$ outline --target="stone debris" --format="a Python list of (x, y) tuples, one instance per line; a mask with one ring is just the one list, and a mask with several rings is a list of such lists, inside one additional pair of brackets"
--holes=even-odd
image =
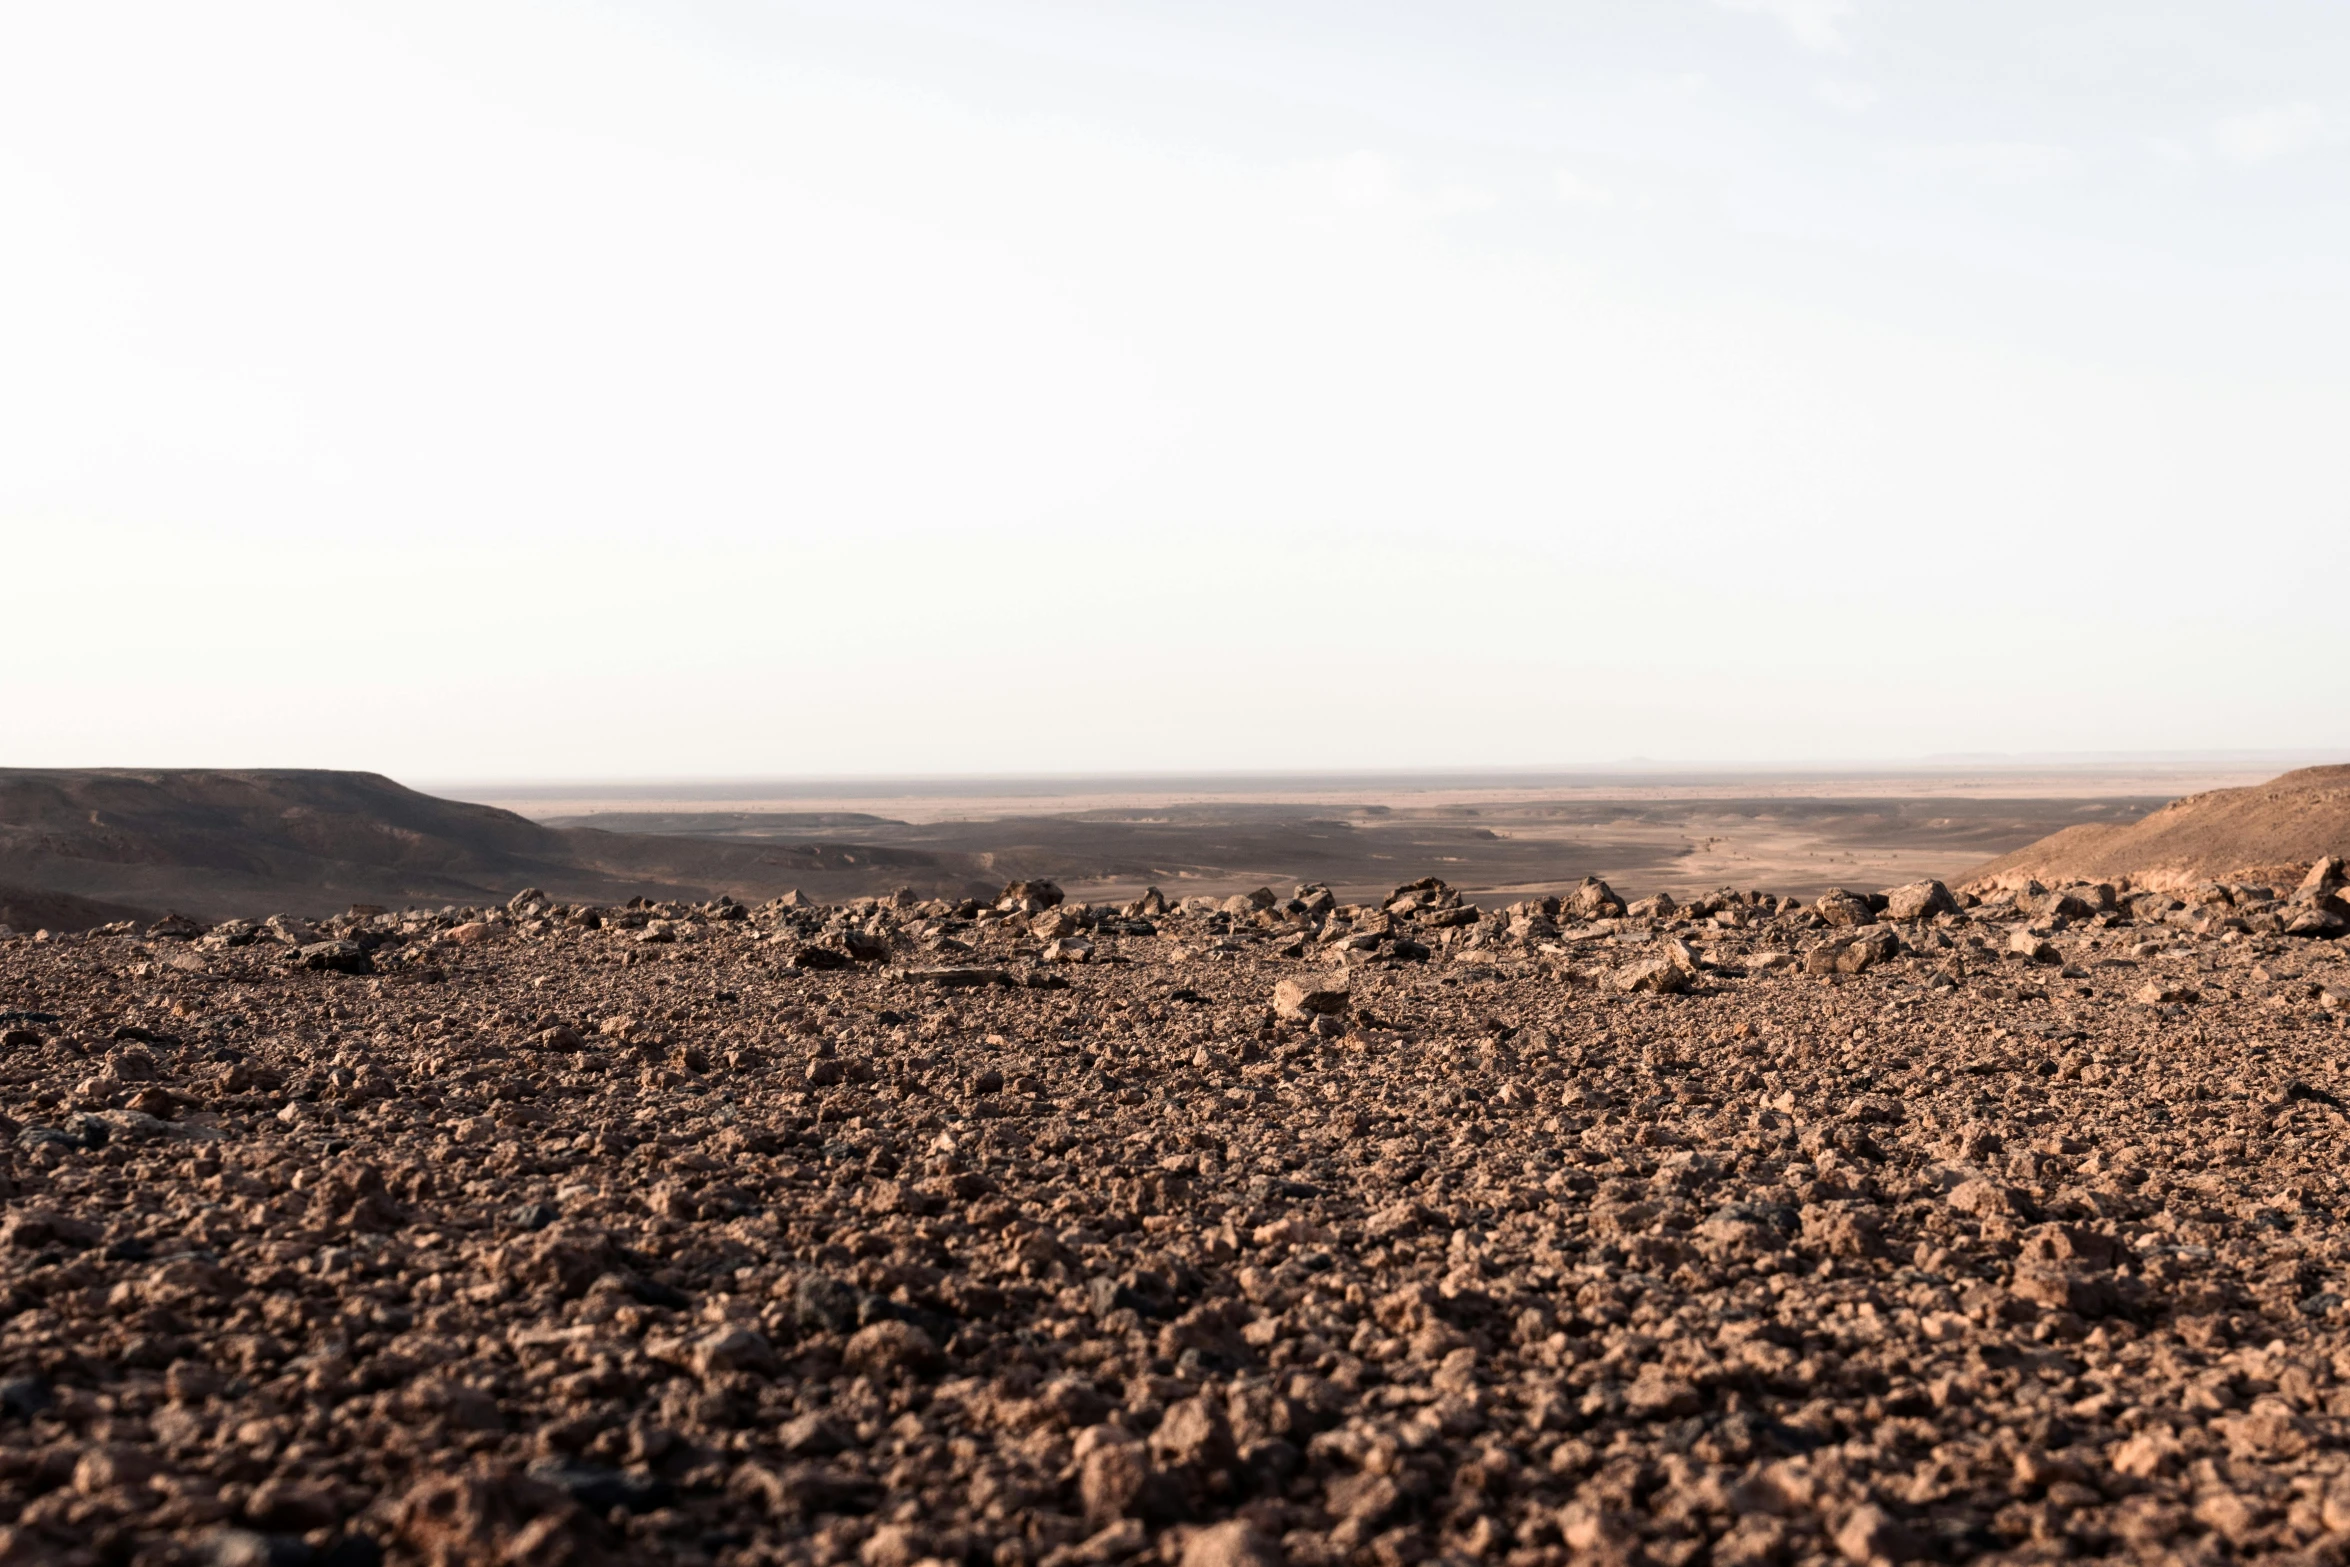
[(1092, 907), (1033, 880), (986, 899), (569, 906), (528, 888), (496, 907), (119, 927), (0, 944), (0, 1562), (119, 1564), (815, 1563), (823, 1567), (1399, 1567), (1478, 1560), (1513, 1567), (1746, 1567), (2113, 1556), (2193, 1562), (2350, 1557), (2350, 1273), (2343, 871), (2336, 861), (2285, 878), (2157, 893), (2093, 883), (1957, 896), (1937, 882), (1800, 901), (1735, 890), (1624, 900), (1600, 881), (1487, 909), (1433, 877), (1357, 903), (1325, 886)]

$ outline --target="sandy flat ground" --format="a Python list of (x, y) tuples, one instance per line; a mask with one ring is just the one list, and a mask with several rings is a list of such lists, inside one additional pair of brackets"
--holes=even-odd
[(1430, 809), (1553, 802), (1918, 798), (2013, 799), (2172, 798), (2200, 791), (2258, 783), (2299, 759), (2266, 759), (2239, 765), (1998, 765), (1900, 768), (1390, 775), (1259, 775), (1013, 779), (748, 780), (534, 783), (427, 783), (419, 786), (442, 796), (495, 805), (540, 820), (614, 813), (860, 813), (919, 823), (1190, 805), (1279, 804)]
[(1219, 894), (1294, 881), (1322, 881), (1353, 897), (1431, 874), (1483, 895), (1553, 891), (1595, 874), (1628, 892), (1705, 890), (1726, 885), (1811, 893), (1832, 885), (1880, 887), (1931, 876), (1947, 879), (2079, 821), (2127, 822), (2180, 795), (2272, 777), (2279, 763), (2264, 756), (2236, 766), (2141, 763), (1429, 774), (744, 781), (435, 786), (435, 792), (505, 807), (559, 825), (727, 838), (867, 844), (977, 856), (990, 873), (1053, 876), (1074, 895), (1098, 901), (1136, 896), (1146, 887)]

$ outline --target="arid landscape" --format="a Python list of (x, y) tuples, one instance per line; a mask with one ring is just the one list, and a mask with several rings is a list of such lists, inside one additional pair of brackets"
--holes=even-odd
[[(2350, 1192), (2340, 1158), (2350, 1080), (2349, 892), (2339, 768), (2151, 812), (2097, 799), (2104, 821), (1958, 877), (1790, 894), (1736, 885), (1689, 895), (1584, 877), (1507, 898), (1466, 896), (1441, 855), (1370, 896), (1320, 883), (1084, 900), (1035, 877), (947, 896), (510, 895), (304, 917), (177, 918), (1, 936), (0, 1560), (145, 1567), (670, 1562), (1042, 1567), (1644, 1563), (1759, 1567), (1973, 1560), (2336, 1561), (2350, 1544)], [(1511, 882), (1566, 845), (1655, 858), (1702, 821), (1803, 852), (1944, 856), (1991, 847), (2026, 811), (1935, 797), (1915, 802), (1658, 801), (1649, 839), (1626, 802), (1353, 809), (1326, 829), (1224, 805), (1021, 817), (1020, 852), (1105, 867), (1320, 854), (1352, 871), (1440, 846)], [(822, 838), (977, 867), (971, 826), (680, 811), (607, 835), (401, 795), (347, 785), (411, 813), (392, 837), (443, 890), (528, 862), (578, 877), (733, 872)], [(385, 859), (282, 810), (244, 844), (239, 883)], [(2157, 839), (2156, 885), (2057, 872), (2136, 833)], [(2180, 836), (2291, 874), (2179, 883)], [(426, 828), (455, 820), (503, 836), (505, 863), (453, 859)], [(171, 782), (246, 811), (282, 774)], [(151, 778), (90, 824), (155, 820)], [(162, 885), (126, 851), (110, 893)], [(179, 840), (223, 862), (231, 837)]]
[(2084, 5), (1808, 0), (951, 0), (108, 0), (0, 9), (0, 1567), (2350, 1567), (2350, 525), (2350, 11), (2315, 0)]
[(1315, 881), (1363, 898), (1425, 873), (1503, 902), (1598, 875), (1633, 894), (1701, 892), (1729, 882), (1813, 894), (1829, 886), (1957, 877), (2066, 828), (2130, 824), (2181, 793), (2258, 780), (2235, 767), (1936, 768), (1896, 772), (1349, 777), (921, 783), (661, 786), (420, 792), (376, 775), (316, 771), (0, 770), (0, 925), (68, 929), (177, 912), (207, 920), (281, 912), (314, 919), (365, 902), (389, 907), (494, 902), (521, 884), (579, 901), (732, 896), (756, 901), (795, 889), (830, 900), (911, 891), (977, 897), (1017, 878), (1050, 878), (1081, 901), (1126, 902), (1154, 884), (1176, 894), (1228, 895), (1267, 884)]

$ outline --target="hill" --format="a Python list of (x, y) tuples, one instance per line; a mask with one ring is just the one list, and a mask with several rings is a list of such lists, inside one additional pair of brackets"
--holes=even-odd
[(961, 856), (841, 843), (725, 841), (551, 828), (505, 810), (427, 796), (376, 774), (320, 770), (0, 769), (0, 924), (70, 928), (170, 909), (208, 920), (261, 908), (319, 916), (358, 902), (398, 906), (499, 902), (529, 884), (559, 899), (610, 902), (636, 897), (704, 899), (722, 892), (755, 899), (797, 886), (817, 895), (849, 896), (907, 884), (921, 891), (961, 891), (980, 878)]
[(2072, 826), (1967, 872), (1963, 884), (1975, 889), (2010, 888), (2026, 882), (2115, 881), (2155, 890), (2175, 890), (2206, 881), (2292, 881), (2320, 857), (2350, 853), (2350, 765), (2299, 769), (2259, 785), (2192, 794), (2128, 825), (2087, 824)]

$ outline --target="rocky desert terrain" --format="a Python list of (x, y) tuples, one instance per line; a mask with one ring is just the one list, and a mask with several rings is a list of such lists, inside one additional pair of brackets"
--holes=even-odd
[(1743, 890), (1625, 902), (1600, 882), (1484, 908), (1435, 879), (1349, 902), (1316, 885), (1086, 907), (1037, 882), (979, 898), (583, 903), (527, 889), (500, 904), (0, 937), (0, 1561), (254, 1567), (639, 1562), (1067, 1567), (1461, 1563), (1769, 1567), (1979, 1559), (2341, 1562), (2350, 1552), (2350, 1263), (2343, 1224), (2350, 987), (2340, 862), (2289, 882), (2130, 895), (2108, 882), (1957, 898), (1937, 882), (1794, 899)]
[(2301, 864), (2350, 843), (2350, 765), (2300, 768), (2255, 785), (2202, 791), (2184, 796), (2139, 819), (2076, 823), (1967, 873), (1968, 885), (1991, 891), (2042, 881), (2114, 879), (2133, 887), (2174, 891), (2217, 880), (2252, 883), (2298, 874)]
[(704, 901), (722, 891), (762, 898), (795, 887), (839, 899), (912, 884), (927, 892), (960, 895), (997, 886), (972, 859), (838, 841), (836, 836), (807, 832), (791, 842), (744, 842), (548, 827), (506, 810), (419, 793), (378, 774), (317, 769), (0, 769), (0, 922), (19, 928), (82, 929), (127, 917), (149, 922), (173, 910), (213, 921), (258, 908), (319, 917), (358, 903), (445, 905), (501, 900), (517, 885), (536, 884), (568, 899), (621, 902), (633, 896)]

